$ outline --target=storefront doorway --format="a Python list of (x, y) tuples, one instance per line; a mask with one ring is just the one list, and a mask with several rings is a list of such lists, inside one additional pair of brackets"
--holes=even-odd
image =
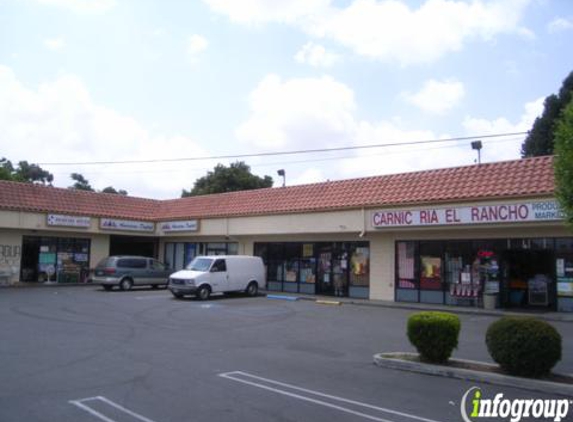
[(153, 237), (124, 236), (112, 235), (110, 238), (110, 255), (133, 255), (157, 258), (158, 248), (158, 239)]
[(507, 250), (503, 254), (504, 277), (501, 288), (501, 306), (505, 308), (543, 308), (556, 309), (556, 302), (557, 292), (555, 278), (555, 255), (553, 251), (545, 250)]

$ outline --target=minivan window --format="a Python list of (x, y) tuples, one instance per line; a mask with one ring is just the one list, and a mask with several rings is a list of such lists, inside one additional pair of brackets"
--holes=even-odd
[(155, 260), (151, 260), (151, 269), (156, 270), (164, 270), (166, 269), (165, 265), (160, 262)]
[(191, 261), (191, 263), (185, 268), (189, 270), (204, 272), (208, 271), (213, 261), (212, 259), (206, 258), (196, 258)]
[(213, 266), (211, 270), (213, 272), (225, 272), (226, 270), (226, 263), (224, 259), (217, 259), (213, 265)]
[(108, 257), (99, 261), (99, 262), (97, 265), (97, 267), (112, 267), (114, 263), (114, 259), (110, 257)]
[(138, 268), (142, 269), (146, 268), (146, 260), (144, 259), (129, 258), (125, 258), (123, 259), (119, 259), (117, 265), (118, 267), (127, 268)]

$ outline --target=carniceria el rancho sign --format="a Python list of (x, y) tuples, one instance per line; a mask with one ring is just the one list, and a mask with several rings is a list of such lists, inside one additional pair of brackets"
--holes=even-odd
[(397, 210), (393, 209), (373, 211), (371, 215), (372, 228), (429, 226), (440, 225), (463, 225), (522, 222), (557, 221), (564, 220), (564, 215), (555, 199), (541, 202), (528, 202), (505, 204), (468, 206), (444, 208), (402, 209)]

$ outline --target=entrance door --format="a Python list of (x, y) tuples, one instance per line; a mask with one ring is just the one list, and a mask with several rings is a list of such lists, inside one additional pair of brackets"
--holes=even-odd
[(555, 258), (553, 252), (544, 250), (509, 250), (504, 254), (505, 272), (505, 277), (502, 288), (502, 303), (503, 307), (552, 309), (556, 309), (556, 286), (554, 269)]
[(321, 248), (319, 252), (317, 290), (317, 294), (341, 297), (348, 297), (349, 264), (348, 253), (342, 248), (336, 248), (331, 246)]

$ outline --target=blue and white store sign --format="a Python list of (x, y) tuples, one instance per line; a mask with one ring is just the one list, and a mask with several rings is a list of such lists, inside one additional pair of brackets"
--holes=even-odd
[(91, 220), (90, 217), (78, 216), (63, 215), (57, 214), (47, 214), (47, 225), (50, 226), (71, 227), (80, 228), (89, 228), (91, 224)]
[(152, 222), (148, 222), (128, 220), (111, 219), (107, 218), (100, 218), (100, 228), (104, 230), (132, 231), (135, 232), (153, 232), (155, 229), (155, 224)]
[(164, 222), (160, 223), (160, 228), (164, 233), (179, 232), (194, 232), (198, 231), (199, 225), (198, 220), (187, 220), (185, 221), (176, 221)]

